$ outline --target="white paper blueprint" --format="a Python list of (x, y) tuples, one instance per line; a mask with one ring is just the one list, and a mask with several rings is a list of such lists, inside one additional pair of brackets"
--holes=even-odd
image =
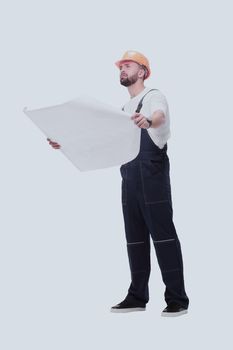
[(141, 131), (130, 118), (130, 114), (123, 111), (119, 108), (103, 103), (87, 95), (83, 95), (65, 103), (44, 108), (29, 110), (25, 107), (23, 111), (40, 129), (47, 137), (61, 145), (60, 151), (81, 171), (87, 171), (115, 166), (123, 164), (135, 158), (139, 152)]

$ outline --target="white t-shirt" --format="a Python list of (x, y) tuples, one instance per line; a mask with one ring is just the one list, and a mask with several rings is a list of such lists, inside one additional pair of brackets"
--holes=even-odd
[[(159, 90), (153, 90), (148, 93), (144, 98), (142, 103), (143, 103), (140, 113), (144, 115), (147, 118), (151, 120), (152, 119), (152, 115), (155, 111), (160, 109), (164, 112), (165, 118), (165, 122), (157, 128), (153, 128), (145, 129), (148, 131), (149, 135), (153, 141), (158, 147), (162, 149), (171, 135), (170, 130), (170, 122), (169, 109), (167, 101), (165, 95)], [(124, 106), (124, 111), (130, 113), (134, 114), (140, 100), (151, 88), (146, 86), (139, 94), (129, 100)]]

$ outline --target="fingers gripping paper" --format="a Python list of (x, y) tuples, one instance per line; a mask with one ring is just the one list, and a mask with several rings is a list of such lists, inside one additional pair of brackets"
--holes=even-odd
[(133, 123), (130, 118), (130, 114), (120, 110), (119, 108), (100, 102), (89, 96), (84, 95), (62, 104), (28, 111), (26, 106), (23, 111), (41, 130), (47, 137), (61, 145), (60, 151), (81, 171), (86, 171), (115, 166), (123, 164), (135, 158), (139, 152), (140, 143), (141, 129)]

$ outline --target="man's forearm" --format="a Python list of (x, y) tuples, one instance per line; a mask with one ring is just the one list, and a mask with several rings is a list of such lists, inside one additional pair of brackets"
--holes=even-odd
[(151, 123), (151, 128), (156, 128), (163, 124), (165, 121), (165, 116), (163, 111), (162, 110), (158, 110), (154, 112), (151, 117), (152, 125)]

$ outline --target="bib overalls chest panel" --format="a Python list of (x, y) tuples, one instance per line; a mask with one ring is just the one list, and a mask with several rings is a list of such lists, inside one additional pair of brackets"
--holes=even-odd
[[(166, 302), (174, 301), (179, 303), (185, 307), (189, 305), (189, 300), (186, 294), (184, 285), (182, 253), (180, 244), (173, 221), (173, 215), (169, 172), (170, 168), (167, 152), (167, 144), (161, 149), (155, 144), (149, 135), (147, 130), (141, 128), (140, 149), (137, 157), (121, 166), (120, 171), (122, 179), (121, 190), (122, 207), (130, 270), (131, 272), (131, 281), (126, 298), (132, 302), (140, 300), (147, 304), (149, 297), (149, 291), (148, 284), (151, 266), (150, 265), (150, 235), (152, 239), (162, 276), (166, 289), (164, 294)], [(140, 101), (135, 112), (140, 112), (144, 95)]]
[[(170, 168), (169, 159), (167, 155), (167, 144), (161, 149), (153, 142), (146, 129), (141, 129), (140, 147), (139, 152), (136, 158), (120, 166), (120, 170), (122, 178), (122, 204), (127, 206), (127, 200), (131, 194), (139, 195), (139, 190), (141, 193), (145, 204), (152, 204), (163, 201), (171, 201), (171, 193), (169, 177), (169, 172)], [(139, 103), (135, 112), (139, 113), (142, 106), (142, 101), (145, 96), (144, 95)]]

